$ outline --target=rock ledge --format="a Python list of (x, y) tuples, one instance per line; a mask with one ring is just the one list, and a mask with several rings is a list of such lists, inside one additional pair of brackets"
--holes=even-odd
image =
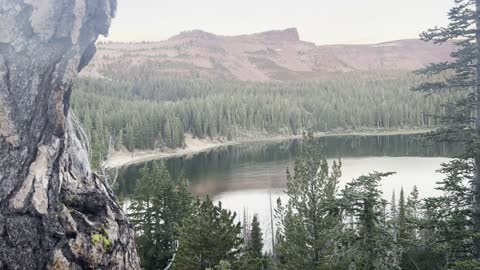
[(140, 269), (132, 229), (109, 187), (91, 171), (86, 146), (77, 138), (83, 133), (80, 127), (74, 125), (74, 116), (69, 112), (72, 84), (78, 73), (88, 63), (95, 53), (95, 43), (99, 34), (106, 35), (116, 8), (116, 0), (0, 0), (0, 250), (0, 269)]

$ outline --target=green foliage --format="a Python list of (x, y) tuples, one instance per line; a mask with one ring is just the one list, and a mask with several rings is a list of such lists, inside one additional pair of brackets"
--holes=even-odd
[(277, 235), (277, 243), (275, 249), (279, 269), (315, 269), (330, 266), (330, 258), (334, 252), (335, 247), (331, 240), (333, 233), (341, 228), (341, 217), (336, 197), (338, 181), (341, 175), (340, 168), (342, 162), (334, 162), (331, 171), (327, 162), (321, 153), (318, 140), (314, 139), (312, 133), (304, 134), (304, 140), (301, 151), (295, 162), (293, 175), (287, 170), (287, 193), (289, 200), (285, 209), (279, 201), (276, 217), (279, 221)]
[[(472, 256), (472, 240), (475, 236), (472, 224), (472, 193), (470, 185), (473, 174), (473, 164), (462, 159), (456, 159), (444, 165), (441, 170), (445, 177), (436, 188), (444, 193), (440, 196), (421, 200), (416, 186), (407, 197), (401, 189), (398, 197), (392, 196), (390, 207), (379, 188), (380, 180), (392, 173), (374, 173), (361, 176), (349, 182), (341, 192), (336, 191), (341, 173), (341, 162), (335, 162), (330, 168), (322, 153), (318, 141), (309, 133), (304, 136), (300, 153), (294, 164), (293, 173), (287, 172), (287, 187), (288, 203), (284, 206), (279, 199), (276, 211), (277, 227), (273, 257), (263, 255), (263, 235), (256, 214), (248, 227), (248, 233), (243, 233), (245, 239), (241, 239), (242, 227), (235, 221), (236, 215), (209, 200), (192, 202), (185, 177), (181, 177), (176, 181), (172, 181), (163, 164), (146, 165), (141, 171), (141, 178), (130, 208), (130, 217), (138, 236), (137, 240), (143, 268), (148, 269), (158, 269), (164, 267), (170, 260), (174, 252), (172, 243), (177, 239), (179, 244), (174, 263), (175, 269), (241, 269), (248, 270), (271, 269), (369, 269), (409, 269), (476, 269), (477, 265)], [(102, 242), (101, 236), (93, 235), (91, 241)]]
[(445, 114), (437, 116), (443, 127), (431, 133), (430, 137), (438, 141), (457, 142), (463, 143), (465, 147), (465, 152), (441, 169), (449, 175), (440, 185), (445, 195), (439, 198), (431, 198), (425, 202), (429, 217), (428, 222), (431, 227), (431, 234), (436, 238), (440, 249), (445, 255), (447, 264), (454, 262), (480, 258), (480, 237), (474, 237), (480, 233), (480, 159), (480, 105), (479, 101), (480, 91), (480, 61), (479, 56), (480, 38), (478, 34), (480, 22), (480, 0), (455, 0), (454, 5), (448, 13), (449, 23), (446, 27), (436, 27), (421, 34), (424, 40), (438, 43), (453, 42), (456, 46), (456, 51), (451, 54), (452, 61), (431, 64), (417, 73), (430, 77), (428, 81), (418, 85), (414, 90), (432, 93), (438, 93), (448, 91), (454, 91), (462, 93), (461, 99), (445, 104)]
[(382, 198), (382, 193), (379, 189), (379, 183), (382, 178), (390, 175), (393, 173), (377, 173), (361, 176), (347, 184), (346, 188), (342, 191), (343, 195), (343, 206), (347, 219), (352, 221), (345, 227), (342, 238), (347, 239), (348, 243), (347, 248), (343, 247), (344, 258), (351, 262), (350, 267), (355, 267), (355, 269), (399, 269), (399, 262), (396, 256), (396, 238), (389, 232), (385, 215), (385, 207), (386, 203)]
[(260, 258), (262, 257), (263, 253), (262, 254), (263, 246), (263, 236), (258, 219), (257, 215), (254, 215), (251, 225), (251, 235), (250, 233), (251, 238), (250, 242), (250, 246), (248, 247), (254, 255), (255, 257)]
[(105, 252), (109, 252), (111, 251), (112, 243), (110, 239), (109, 238), (108, 233), (102, 225), (102, 228), (101, 228), (99, 233), (95, 233), (91, 235), (91, 240), (94, 245), (98, 244), (99, 243), (101, 244)]
[(140, 74), (131, 73), (121, 77), (111, 74), (111, 80), (103, 79), (79, 79), (73, 92), (72, 106), (92, 141), (92, 162), (97, 168), (103, 156), (107, 155), (110, 138), (116, 138), (116, 146), (117, 150), (124, 146), (131, 151), (135, 149), (175, 148), (184, 146), (184, 136), (188, 133), (200, 138), (208, 137), (226, 139), (230, 140), (255, 135), (264, 136), (273, 134), (284, 135), (298, 134), (310, 127), (314, 131), (330, 131), (338, 129), (397, 128), (432, 127), (438, 124), (435, 119), (428, 116), (443, 113), (440, 105), (451, 98), (447, 95), (425, 98), (420, 94), (407, 90), (421, 80), (409, 74), (367, 74), (355, 73), (317, 81), (267, 83), (174, 79), (161, 79), (145, 76), (145, 72)]
[(232, 265), (238, 264), (238, 259), (241, 251), (242, 239), (240, 238), (241, 228), (240, 223), (235, 222), (236, 214), (222, 208), (221, 203), (214, 205), (212, 201), (208, 197), (204, 200), (197, 199), (194, 204), (192, 213), (178, 229), (179, 241), (179, 249), (174, 264), (175, 269), (200, 269), (213, 268), (225, 261), (223, 265), (227, 262)]
[(459, 261), (452, 263), (449, 267), (449, 269), (456, 270), (480, 270), (480, 262), (472, 260), (465, 260), (463, 261)]
[(408, 235), (407, 212), (405, 199), (405, 197), (403, 188), (402, 186), (400, 193), (399, 201), (398, 206), (398, 240), (401, 244), (408, 239), (412, 235)]
[(424, 229), (423, 232), (428, 238), (425, 244), (431, 246), (435, 246), (438, 252), (442, 253), (446, 259), (445, 263), (449, 264), (453, 262), (472, 258), (472, 242), (473, 238), (472, 215), (472, 193), (468, 179), (472, 179), (472, 164), (458, 159), (443, 165), (442, 171), (447, 177), (439, 183), (438, 189), (443, 191), (443, 195), (438, 197), (430, 198), (425, 199), (425, 219), (421, 225)]
[(267, 265), (267, 261), (263, 253), (263, 236), (260, 225), (257, 215), (254, 215), (251, 224), (251, 229), (249, 235), (249, 241), (246, 243), (244, 253), (240, 260), (240, 265), (242, 270), (262, 270)]
[(174, 251), (174, 242), (178, 236), (175, 229), (176, 226), (181, 226), (186, 217), (190, 215), (192, 199), (190, 194), (187, 189), (187, 181), (183, 177), (174, 183), (163, 163), (153, 163), (150, 168), (147, 164), (141, 170), (141, 176), (129, 208), (129, 216), (130, 220), (133, 225), (137, 235), (137, 244), (143, 269), (163, 269), (170, 261)]
[(231, 270), (232, 268), (231, 263), (227, 261), (222, 260), (219, 264), (212, 269), (213, 268), (208, 268), (206, 269), (219, 270)]

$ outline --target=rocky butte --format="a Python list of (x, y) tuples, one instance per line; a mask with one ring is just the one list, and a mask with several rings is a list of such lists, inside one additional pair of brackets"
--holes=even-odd
[(95, 42), (99, 34), (106, 35), (116, 8), (116, 0), (0, 0), (0, 269), (140, 269), (132, 230), (124, 214), (107, 184), (91, 171), (88, 159), (87, 144), (82, 142), (82, 132), (69, 109), (72, 84), (79, 71), (86, 66), (95, 53)]
[(109, 77), (113, 73), (128, 77), (131, 70), (142, 69), (149, 70), (159, 77), (169, 77), (196, 78), (266, 82), (316, 80), (346, 73), (366, 73), (387, 74), (404, 73), (419, 69), (432, 62), (441, 62), (450, 60), (450, 54), (456, 47), (451, 41), (440, 45), (413, 39), (392, 41), (377, 44), (341, 45), (319, 45), (301, 40), (296, 28), (283, 29), (248, 35), (232, 36), (221, 36), (199, 30), (187, 31), (163, 41), (132, 43), (106, 42), (98, 45), (98, 52), (87, 67), (82, 71), (81, 76), (92, 77)]

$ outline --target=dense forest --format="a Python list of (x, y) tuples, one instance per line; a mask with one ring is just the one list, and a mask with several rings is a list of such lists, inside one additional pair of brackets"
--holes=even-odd
[(198, 138), (208, 137), (223, 140), (298, 134), (307, 129), (318, 131), (369, 129), (377, 128), (386, 129), (431, 127), (438, 123), (432, 115), (442, 115), (444, 108), (440, 106), (450, 100), (453, 95), (447, 94), (426, 97), (422, 94), (410, 91), (410, 87), (422, 81), (418, 77), (411, 74), (353, 74), (337, 75), (332, 78), (315, 81), (264, 83), (176, 79), (159, 79), (148, 76), (148, 68), (140, 72), (118, 77), (113, 80), (105, 79), (82, 79), (77, 82), (72, 105), (92, 142), (93, 164), (96, 168), (107, 153), (109, 146), (114, 146), (117, 150), (124, 146), (130, 151), (137, 149), (175, 148), (184, 146), (184, 139), (186, 132)]

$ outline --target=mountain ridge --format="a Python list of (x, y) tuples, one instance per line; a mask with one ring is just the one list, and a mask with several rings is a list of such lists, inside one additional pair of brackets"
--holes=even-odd
[(296, 28), (288, 28), (283, 30), (275, 30), (247, 35), (229, 36), (222, 36), (200, 30), (185, 31), (166, 40), (154, 42), (129, 43), (111, 42), (98, 44), (98, 51), (91, 63), (81, 75), (86, 76), (108, 76), (107, 72), (116, 66), (126, 70), (150, 66), (158, 76), (167, 76), (196, 77), (214, 79), (228, 79), (246, 81), (279, 81), (313, 79), (326, 74), (352, 72), (410, 71), (421, 68), (431, 62), (448, 61), (455, 47), (453, 43), (438, 45), (415, 39), (394, 40), (375, 44), (345, 44), (317, 45), (311, 42), (301, 40), (300, 36)]

